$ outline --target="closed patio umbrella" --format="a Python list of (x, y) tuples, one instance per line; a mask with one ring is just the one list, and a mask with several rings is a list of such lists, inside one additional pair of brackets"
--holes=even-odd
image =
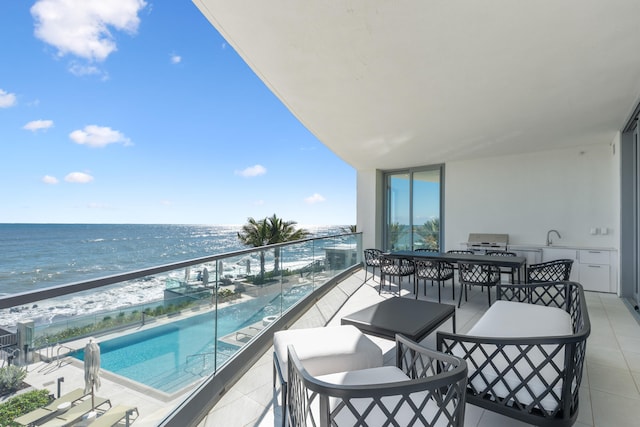
[(85, 393), (91, 393), (92, 405), (92, 409), (95, 409), (95, 405), (94, 386), (96, 390), (100, 388), (100, 377), (99, 373), (100, 367), (100, 348), (93, 338), (90, 338), (84, 349), (84, 360), (85, 382)]

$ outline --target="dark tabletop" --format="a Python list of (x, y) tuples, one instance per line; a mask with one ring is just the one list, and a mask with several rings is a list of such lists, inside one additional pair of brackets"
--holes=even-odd
[(473, 254), (445, 253), (437, 252), (415, 251), (396, 251), (386, 253), (383, 255), (394, 257), (419, 258), (441, 260), (456, 263), (460, 261), (465, 262), (476, 262), (494, 265), (504, 267), (522, 267), (526, 262), (526, 258), (519, 256), (497, 256)]
[(380, 337), (395, 340), (395, 334), (399, 333), (415, 341), (419, 341), (432, 332), (445, 321), (455, 315), (455, 306), (409, 298), (393, 297), (342, 318), (341, 323), (345, 325), (354, 325), (364, 332)]

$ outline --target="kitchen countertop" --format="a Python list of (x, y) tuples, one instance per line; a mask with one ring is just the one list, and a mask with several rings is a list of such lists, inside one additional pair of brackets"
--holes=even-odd
[(585, 246), (581, 245), (553, 244), (549, 246), (542, 244), (508, 244), (508, 249), (518, 250), (519, 249), (525, 250), (526, 249), (565, 249), (588, 250), (598, 250), (615, 251), (618, 249), (610, 247)]

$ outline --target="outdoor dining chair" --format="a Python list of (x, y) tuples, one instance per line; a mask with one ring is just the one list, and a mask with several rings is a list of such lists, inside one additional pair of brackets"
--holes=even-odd
[[(516, 267), (505, 267), (501, 269), (501, 273), (510, 275), (510, 283), (514, 285), (515, 281)], [(485, 255), (496, 256), (511, 256), (513, 257), (518, 255), (515, 252), (503, 251), (487, 251)]]
[[(389, 280), (389, 276), (398, 278), (398, 294), (399, 296), (402, 286), (402, 278), (413, 275), (415, 270), (413, 260), (407, 258), (383, 255), (381, 258), (381, 276), (379, 294), (380, 294), (386, 280)], [(389, 283), (389, 289), (391, 289), (391, 283)]]
[(364, 260), (365, 278), (364, 283), (368, 282), (367, 276), (368, 268), (371, 267), (372, 271), (372, 277), (374, 277), (376, 268), (380, 269), (382, 251), (378, 249), (371, 248), (364, 250)]
[(568, 281), (570, 276), (573, 260), (569, 259), (560, 259), (551, 261), (529, 265), (527, 268), (527, 283), (538, 283), (560, 281)]
[(489, 264), (469, 262), (458, 262), (459, 275), (459, 279), (461, 286), (461, 290), (458, 304), (458, 308), (460, 308), (463, 290), (465, 295), (465, 301), (467, 301), (467, 287), (473, 286), (488, 287), (488, 302), (491, 307), (491, 288), (500, 282), (500, 271), (499, 267)]
[(418, 299), (418, 292), (419, 280), (423, 279), (423, 291), (426, 296), (426, 281), (429, 280), (433, 283), (437, 281), (438, 287), (438, 302), (441, 303), (441, 293), (440, 289), (441, 283), (444, 287), (444, 281), (451, 279), (452, 281), (452, 297), (455, 301), (455, 291), (454, 268), (452, 264), (445, 261), (422, 259), (414, 259), (414, 288), (415, 298)]

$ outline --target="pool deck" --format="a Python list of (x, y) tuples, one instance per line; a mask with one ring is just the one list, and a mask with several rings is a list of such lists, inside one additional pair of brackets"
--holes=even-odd
[[(637, 427), (637, 408), (640, 404), (640, 324), (617, 295), (587, 292), (586, 297), (592, 324), (592, 333), (588, 340), (586, 367), (581, 390), (581, 405), (576, 427), (616, 425), (622, 427)], [(269, 427), (280, 426), (281, 409), (272, 385), (272, 349), (269, 349), (233, 387), (227, 392), (198, 427), (238, 426)], [(360, 270), (339, 284), (301, 317), (292, 328), (317, 327), (339, 324), (341, 317), (394, 295), (386, 289), (378, 296), (378, 282), (370, 281), (363, 287), (364, 271)], [(169, 398), (141, 385), (134, 385), (103, 371), (102, 384), (96, 395), (110, 399), (113, 405), (124, 404), (137, 406), (140, 416), (132, 426), (155, 426), (185, 398), (186, 394)], [(75, 360), (60, 366), (40, 362), (30, 365), (27, 382), (37, 388), (46, 388), (55, 394), (57, 377), (64, 377), (62, 393), (84, 386), (82, 362)], [(473, 288), (469, 293), (469, 300), (455, 312), (458, 332), (466, 332), (487, 309), (486, 295)], [(467, 404), (465, 426), (481, 427), (498, 426), (524, 426), (525, 424)], [(371, 337), (383, 349), (386, 364), (394, 363), (393, 341)], [(427, 286), (427, 297), (420, 292), (419, 298), (431, 301), (437, 300), (437, 287)], [(423, 344), (433, 348), (435, 341), (433, 334), (423, 340)], [(452, 303), (449, 291), (443, 293), (443, 303)], [(451, 330), (451, 322), (446, 322), (438, 329)], [(87, 343), (85, 339), (78, 342), (80, 347)], [(404, 289), (411, 288), (406, 281)]]

